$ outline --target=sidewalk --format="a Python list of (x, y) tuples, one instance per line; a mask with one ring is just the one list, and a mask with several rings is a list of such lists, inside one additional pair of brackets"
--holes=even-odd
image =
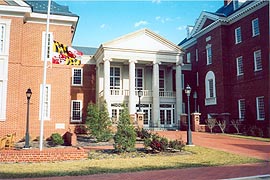
[[(192, 132), (192, 136), (193, 144), (195, 145), (217, 149), (229, 152), (243, 155), (247, 155), (251, 157), (259, 158), (265, 160), (265, 163), (249, 164), (234, 166), (209, 167), (197, 168), (175, 169), (152, 171), (148, 171), (129, 173), (107, 174), (96, 175), (82, 176), (73, 177), (69, 176), (61, 177), (53, 177), (49, 179), (54, 180), (71, 180), (77, 178), (81, 180), (117, 180), (121, 179), (128, 180), (182, 180), (190, 180), (188, 179), (197, 180), (206, 180), (225, 179), (242, 177), (263, 175), (270, 174), (270, 143), (245, 139), (235, 138), (229, 136), (218, 134), (201, 133), (197, 132)], [(160, 131), (159, 134), (168, 138), (171, 139), (182, 137), (183, 140), (186, 141), (186, 132), (182, 131)], [(44, 180), (49, 178), (36, 178), (34, 179)], [(264, 178), (262, 179), (270, 179), (270, 178)], [(255, 179), (260, 179), (258, 178), (252, 178)]]

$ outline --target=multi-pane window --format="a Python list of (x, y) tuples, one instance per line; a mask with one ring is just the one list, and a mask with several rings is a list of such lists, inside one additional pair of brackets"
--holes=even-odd
[(243, 61), (242, 56), (237, 58), (236, 58), (237, 72), (237, 76), (243, 75), (244, 74), (243, 69)]
[(213, 79), (208, 79), (209, 95), (210, 98), (214, 97), (214, 83)]
[(217, 104), (216, 95), (215, 75), (214, 75), (213, 71), (209, 71), (206, 75), (205, 80), (205, 95), (206, 93), (205, 101), (205, 105), (212, 105)]
[(159, 70), (159, 90), (160, 92), (164, 92), (165, 90), (165, 71), (163, 70)]
[(212, 64), (212, 49), (211, 44), (208, 44), (206, 47), (207, 63), (208, 64)]
[(262, 70), (262, 61), (261, 54), (261, 50), (258, 50), (254, 52), (254, 69), (255, 71), (259, 71)]
[(75, 86), (82, 86), (83, 84), (83, 69), (81, 68), (73, 68), (72, 71), (72, 85)]
[(136, 68), (135, 71), (135, 86), (136, 90), (143, 90), (143, 69), (141, 68)]
[(265, 118), (264, 102), (264, 98), (263, 96), (261, 97), (256, 97), (256, 104), (257, 116), (257, 120), (264, 120)]
[(187, 59), (187, 63), (191, 63), (191, 53), (189, 53), (191, 52), (187, 53), (186, 57)]
[(253, 37), (259, 35), (260, 34), (259, 25), (259, 21), (257, 17), (256, 19), (252, 20), (252, 33)]
[(47, 37), (48, 39), (47, 44), (48, 42), (47, 49), (46, 51), (46, 32), (42, 32), (42, 51), (41, 58), (43, 61), (45, 57), (50, 61), (52, 56), (53, 44), (53, 34), (50, 32), (49, 32)]
[(245, 100), (243, 99), (239, 99), (238, 102), (238, 106), (239, 118), (240, 120), (244, 120), (245, 118)]
[(40, 85), (40, 110), (39, 112), (40, 116), (40, 120), (42, 116), (41, 109), (42, 104), (42, 99), (43, 97), (41, 96), (44, 95), (43, 107), (43, 120), (49, 120), (50, 118), (50, 112), (51, 96), (51, 86), (47, 84), (45, 87), (45, 89), (44, 94), (42, 94), (42, 91), (43, 85)]
[(81, 122), (82, 120), (82, 101), (80, 100), (72, 100), (71, 103), (71, 122)]
[(241, 28), (242, 27), (239, 27), (235, 29), (235, 44), (241, 43), (242, 41)]
[(6, 25), (4, 24), (0, 24), (0, 54), (3, 54), (5, 51), (5, 41), (6, 33), (5, 35)]
[(118, 67), (110, 67), (110, 89), (120, 89), (120, 68)]

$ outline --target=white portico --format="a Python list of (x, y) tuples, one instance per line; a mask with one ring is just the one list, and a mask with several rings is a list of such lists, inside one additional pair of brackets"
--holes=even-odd
[(96, 72), (97, 82), (96, 86), (97, 98), (97, 102), (106, 101), (110, 116), (114, 122), (118, 121), (119, 115), (122, 109), (122, 103), (127, 105), (131, 116), (135, 115), (138, 109), (138, 92), (140, 89), (143, 93), (141, 100), (141, 108), (144, 113), (144, 124), (145, 128), (170, 128), (179, 126), (180, 115), (182, 112), (182, 88), (181, 75), (182, 53), (181, 48), (151, 31), (147, 29), (143, 29), (121, 37), (101, 45), (94, 56), (96, 63)]

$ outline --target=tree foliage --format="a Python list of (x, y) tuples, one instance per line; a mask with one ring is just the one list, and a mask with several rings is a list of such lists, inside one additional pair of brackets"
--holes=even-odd
[(112, 133), (110, 128), (111, 126), (111, 122), (109, 116), (108, 109), (107, 111), (106, 103), (102, 103), (100, 107), (98, 107), (98, 105), (91, 103), (89, 103), (87, 110), (87, 116), (86, 123), (88, 132), (92, 135), (98, 140), (96, 141), (107, 141), (111, 139), (112, 137)]
[(117, 152), (129, 152), (135, 150), (136, 136), (136, 132), (133, 125), (130, 121), (130, 116), (127, 108), (125, 106), (120, 116), (119, 121), (117, 128), (117, 131), (114, 137), (114, 143), (115, 141), (114, 147)]

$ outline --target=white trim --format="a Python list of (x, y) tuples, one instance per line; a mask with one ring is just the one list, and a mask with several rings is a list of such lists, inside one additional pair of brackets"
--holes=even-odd
[[(206, 54), (207, 58), (206, 56), (207, 61), (207, 65), (209, 65), (213, 63), (213, 58), (212, 45), (211, 44), (207, 44), (206, 49)], [(211, 53), (209, 56), (209, 51), (208, 51), (209, 49)]]
[[(72, 68), (72, 86), (83, 86), (83, 68)], [(81, 70), (80, 74), (81, 73), (80, 79), (81, 77), (81, 83), (79, 84), (74, 84), (74, 70)]]
[[(243, 63), (243, 57), (241, 56), (239, 57), (237, 57), (236, 60), (237, 76), (240, 76), (244, 74)], [(241, 59), (242, 67), (242, 72), (240, 72), (240, 67), (239, 69), (240, 65), (239, 62)]]
[(186, 61), (187, 63), (191, 63), (191, 53), (189, 51), (186, 55)]
[(238, 44), (242, 42), (242, 38), (241, 27), (239, 27), (235, 28), (235, 32), (234, 30), (235, 34), (235, 44)]
[[(144, 82), (145, 78), (144, 73), (144, 68), (142, 67), (135, 67), (135, 72), (135, 74), (138, 69), (141, 69), (142, 71), (142, 87), (141, 87), (143, 91), (144, 89)], [(136, 74), (135, 75), (135, 89), (138, 90), (137, 84), (136, 80), (137, 82), (137, 79)]]
[[(82, 113), (83, 105), (82, 100), (71, 100), (71, 120), (69, 121), (74, 122), (82, 122)], [(75, 102), (79, 103), (80, 107), (79, 106), (80, 110), (79, 109), (80, 112), (80, 120), (73, 120), (73, 110), (74, 106), (73, 108), (73, 102)]]
[[(257, 71), (261, 71), (263, 67), (262, 63), (262, 59), (261, 50), (260, 49), (255, 51), (254, 51), (253, 55), (254, 53), (254, 71), (256, 72)], [(258, 68), (258, 64), (257, 59), (259, 57), (261, 58), (259, 59), (261, 64), (261, 68)], [(260, 54), (257, 54), (258, 53)], [(258, 56), (259, 55), (261, 56)]]
[[(260, 19), (256, 18), (252, 20), (252, 37), (256, 37), (256, 36), (260, 35), (259, 21), (259, 20)], [(259, 22), (258, 23), (258, 28), (257, 26), (258, 30), (258, 34), (255, 34), (255, 21)]]
[[(46, 95), (48, 98), (47, 102), (48, 102), (47, 116), (45, 112), (44, 115), (44, 120), (50, 120), (51, 118), (51, 86), (50, 84), (46, 84), (45, 93), (44, 92), (45, 100), (46, 100)], [(39, 111), (39, 120), (41, 120), (41, 108), (42, 92), (42, 88), (43, 84), (40, 84), (40, 96)], [(45, 111), (45, 107), (44, 105), (44, 109)], [(45, 101), (44, 103), (46, 103), (46, 101)]]
[[(238, 102), (238, 116), (240, 120), (243, 120), (245, 118), (245, 112), (244, 114), (242, 118), (241, 113), (242, 108), (244, 108), (244, 113), (245, 111), (245, 103), (245, 99), (239, 99)], [(243, 103), (244, 107), (242, 107), (241, 106), (242, 104), (240, 103), (243, 102), (244, 104)]]
[[(208, 71), (205, 78), (205, 103), (206, 107), (208, 105), (215, 105), (217, 104), (216, 95), (216, 86), (215, 75), (213, 71)], [(209, 82), (211, 82), (208, 80), (212, 80), (213, 84), (213, 88), (212, 97), (211, 95)]]
[[(111, 64), (110, 68), (110, 72), (112, 67), (114, 69), (115, 68), (119, 68), (120, 69), (120, 73), (119, 80), (120, 81), (119, 88), (118, 88), (119, 90), (122, 89), (122, 67), (120, 66), (112, 66)], [(110, 82), (110, 78), (113, 77), (115, 78), (117, 76), (113, 75), (112, 77), (109, 71), (109, 89), (112, 90), (114, 89), (111, 89), (111, 87), (115, 87), (113, 88), (116, 89), (114, 88), (119, 86), (115, 86), (111, 86)]]

